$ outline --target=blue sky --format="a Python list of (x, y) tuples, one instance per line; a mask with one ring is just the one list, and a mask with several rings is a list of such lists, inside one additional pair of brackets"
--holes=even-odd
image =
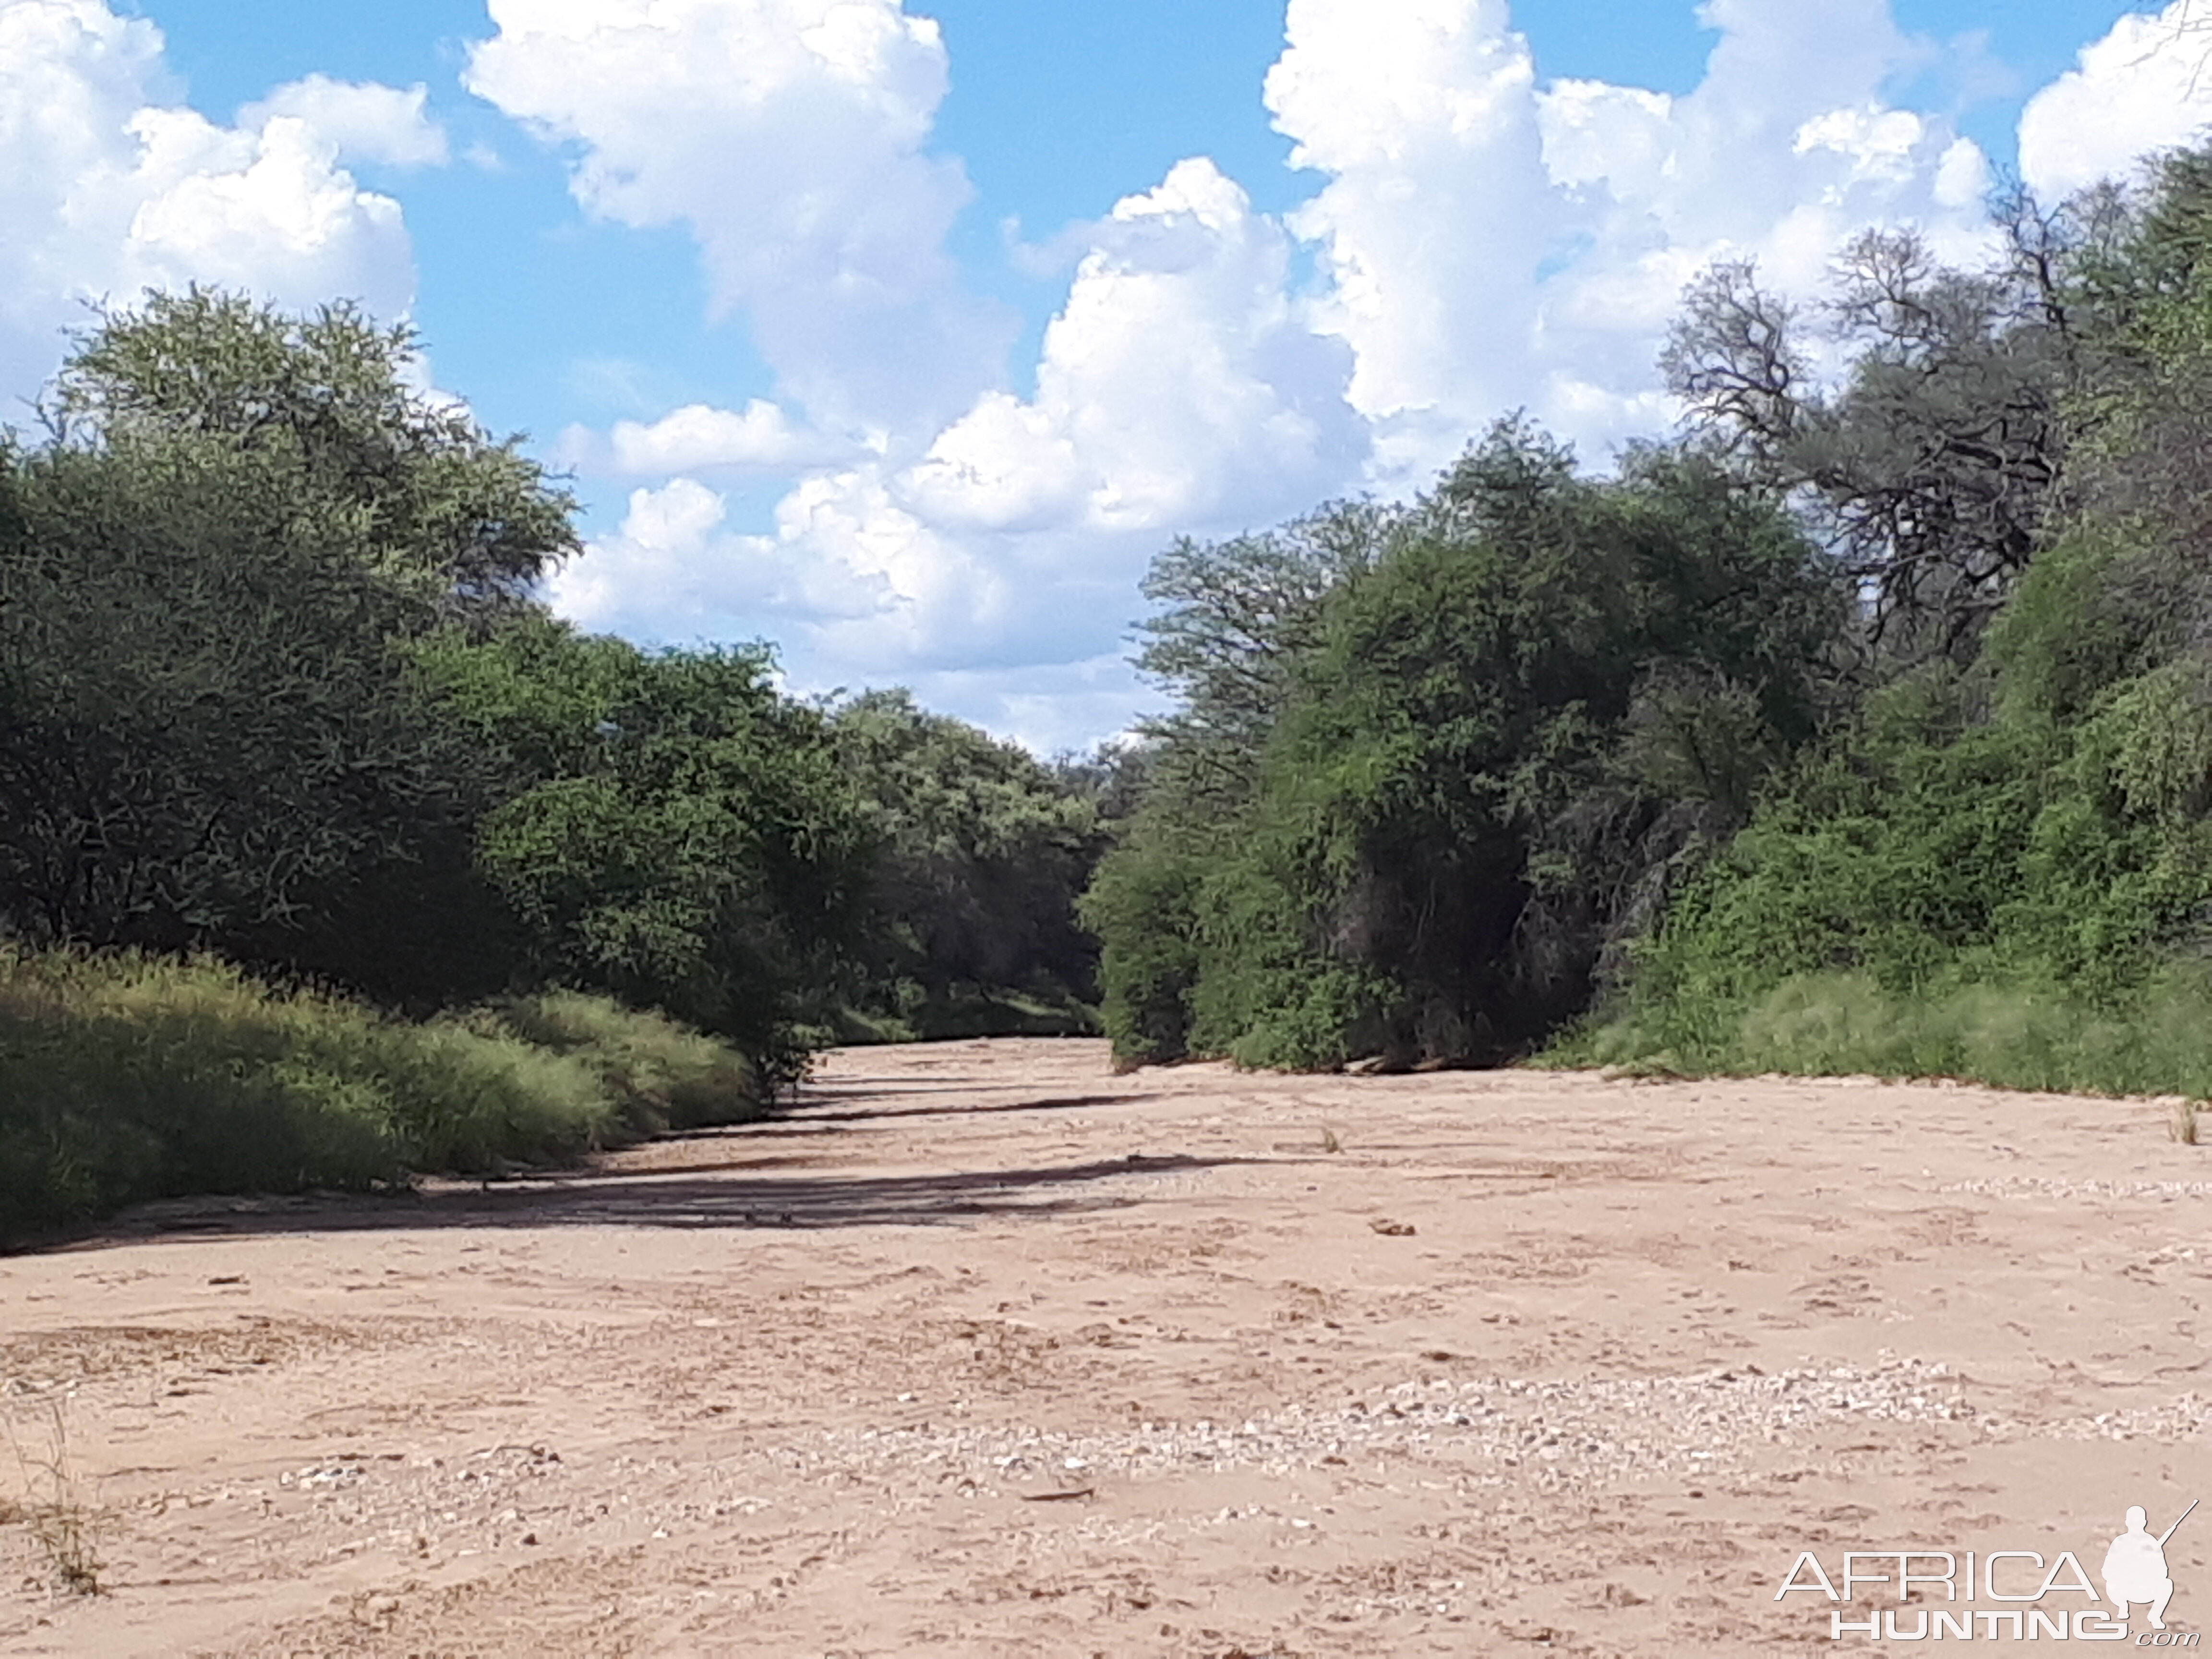
[(0, 394), (27, 396), (84, 296), (194, 278), (246, 285), (290, 304), (350, 292), (420, 325), (434, 381), (576, 472), (593, 548), (551, 591), (578, 621), (654, 641), (774, 637), (799, 690), (895, 683), (1041, 749), (1096, 741), (1152, 702), (1122, 660), (1146, 559), (1179, 534), (1233, 534), (1340, 495), (1414, 489), (1493, 414), (1528, 406), (1594, 459), (1668, 419), (1650, 362), (1672, 295), (1706, 258), (1750, 253), (1785, 285), (1813, 283), (1832, 243), (1865, 222), (1917, 222), (1957, 258), (1975, 255), (1980, 192), (2010, 168), (2054, 191), (2198, 130), (2212, 106), (2192, 72), (2191, 0), (2154, 14), (2087, 0), (394, 0), (360, 9), (247, 0), (0, 0), (0, 214), (21, 228), (0, 263)]

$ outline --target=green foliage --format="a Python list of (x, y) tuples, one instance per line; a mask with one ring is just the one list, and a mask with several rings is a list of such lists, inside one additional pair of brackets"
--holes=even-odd
[(1102, 862), (1080, 902), (1082, 920), (1102, 940), (1100, 972), (1103, 1024), (1118, 1059), (1132, 1063), (1172, 1060), (1191, 1051), (1189, 992), (1200, 977), (1202, 959), (1197, 939), (1196, 901), (1205, 882), (1206, 860), (1200, 850), (1187, 848), (1164, 834), (1142, 827)]
[(1864, 975), (1821, 974), (1794, 975), (1744, 1005), (1674, 1006), (1663, 1021), (1626, 1019), (1580, 1033), (1547, 1056), (1551, 1064), (1618, 1065), (1689, 1074), (1873, 1075), (1896, 1078), (1964, 1078), (2015, 1089), (2115, 1095), (2212, 1096), (2212, 1029), (2202, 1013), (2212, 983), (2201, 968), (2177, 967), (2158, 971), (2119, 1003), (2086, 998), (2051, 984), (1953, 976), (1914, 994), (1899, 994)]
[[(1085, 913), (1103, 939), (1107, 1025), (1126, 1060), (1222, 1052), (1252, 1064), (1325, 1066), (1375, 1052), (1401, 1062), (1475, 1059), (1521, 1047), (1583, 1006), (1607, 940), (1742, 810), (1760, 773), (1814, 730), (1824, 646), (1840, 625), (1841, 595), (1786, 520), (1707, 462), (1665, 451), (1637, 453), (1613, 482), (1577, 478), (1570, 453), (1522, 425), (1506, 422), (1413, 510), (1360, 519), (1370, 542), (1333, 546), (1321, 594), (1267, 611), (1295, 621), (1261, 651), (1233, 627), (1185, 621), (1182, 635), (1237, 641), (1231, 660), (1264, 660), (1266, 676), (1224, 676), (1253, 700), (1238, 723), (1166, 724), (1161, 787), (1093, 886)], [(1227, 747), (1224, 728), (1259, 746), (1223, 795), (1176, 789), (1176, 744)], [(1190, 604), (1245, 605), (1250, 540), (1227, 548), (1228, 571), (1210, 588), (1191, 550), (1177, 550), (1177, 583)]]
[(358, 1004), (325, 995), (274, 990), (215, 960), (0, 949), (0, 1241), (106, 1212), (128, 1203), (172, 1194), (366, 1188), (404, 1181), (410, 1171), (492, 1171), (511, 1160), (558, 1160), (677, 1121), (731, 1121), (758, 1115), (761, 1093), (743, 1059), (696, 1034), (598, 1000), (558, 994), (415, 1024), (385, 1018)]
[[(1073, 908), (1102, 848), (1097, 806), (1025, 751), (956, 720), (925, 713), (902, 691), (865, 693), (831, 711), (828, 731), (838, 762), (857, 788), (875, 863), (857, 959), (860, 1001), (922, 1028), (965, 1027), (987, 1018), (994, 993), (1017, 993), (1052, 1004), (1079, 1002), (1094, 994), (1095, 945), (1077, 927)], [(1034, 1021), (1004, 1005), (1018, 1027)]]
[(1151, 744), (1141, 757), (1152, 808), (1198, 822), (1240, 807), (1255, 787), (1257, 759), (1285, 701), (1290, 664), (1315, 644), (1322, 602), (1348, 574), (1373, 564), (1409, 517), (1403, 510), (1360, 501), (1334, 503), (1272, 531), (1206, 544), (1182, 538), (1155, 560), (1142, 586), (1143, 596), (1163, 608), (1139, 625), (1139, 670), (1178, 698), (1176, 711), (1147, 728)]
[(2212, 940), (2212, 670), (2201, 619), (2212, 615), (2195, 567), (2205, 492), (2196, 397), (2199, 363), (2212, 362), (2212, 179), (2200, 158), (2176, 158), (2082, 268), (2074, 330), (2087, 365), (2076, 400), (2075, 489), (2084, 507), (2014, 586), (1973, 672), (1917, 674), (1885, 690), (1762, 803), (1753, 823), (1639, 949), (1634, 986), (1609, 1023), (1583, 1038), (1593, 1054), (1666, 1054), (1691, 1066), (1957, 1072), (2023, 1085), (2198, 1090), (2207, 1074), (2183, 1006), (2203, 989), (2197, 959)]
[(198, 289), (108, 316), (73, 353), (46, 404), (51, 441), (0, 455), (0, 924), (33, 939), (208, 949), (419, 1002), (498, 986), (515, 947), (511, 918), (470, 868), (471, 826), (501, 783), (493, 758), (467, 746), (413, 696), (401, 645), (449, 622), (480, 633), (529, 608), (525, 589), (551, 558), (574, 547), (569, 499), (517, 451), (409, 386), (414, 340), (340, 307), (301, 319)]
[(766, 1086), (757, 1066), (734, 1048), (656, 1013), (626, 1008), (606, 999), (570, 991), (555, 991), (501, 1000), (489, 1010), (494, 1025), (548, 1053), (579, 1060), (592, 1066), (617, 1109), (624, 1133), (634, 1136), (751, 1121), (763, 1114)]
[(297, 317), (233, 293), (194, 288), (181, 295), (149, 293), (138, 310), (112, 312), (76, 344), (45, 407), (65, 447), (158, 449), (177, 443), (251, 458), (283, 487), (256, 504), (289, 513), (301, 526), (342, 524), (366, 564), (463, 614), (478, 616), (511, 607), (551, 560), (577, 549), (571, 495), (550, 484), (540, 465), (520, 454), (519, 439), (495, 444), (463, 410), (428, 396), (410, 383), (419, 343), (409, 326), (380, 327), (348, 303)]
[(475, 762), (407, 696), (406, 672), (389, 641), (427, 621), (426, 606), (377, 575), (343, 524), (301, 525), (276, 507), (286, 484), (257, 458), (193, 439), (99, 453), (63, 448), (8, 459), (9, 524), (0, 524), (0, 683), (9, 714), (0, 738), (0, 913), (29, 937), (170, 947), (219, 943), (295, 918), (311, 900), (451, 823), (481, 783)]
[(520, 787), (480, 819), (477, 864), (533, 934), (535, 974), (600, 989), (726, 1036), (782, 1077), (801, 1062), (809, 1024), (822, 1018), (840, 951), (853, 937), (869, 849), (867, 831), (817, 713), (779, 696), (769, 680), (769, 659), (757, 649), (647, 653), (614, 639), (585, 637), (550, 619), (527, 618), (478, 643), (451, 632), (425, 643), (414, 658), (422, 682), (443, 716), (483, 749), (509, 757)]

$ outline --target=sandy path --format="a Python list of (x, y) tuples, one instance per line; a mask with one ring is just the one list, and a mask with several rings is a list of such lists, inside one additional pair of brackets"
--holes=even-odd
[[(1372, 1079), (1252, 1077), (1208, 1066), (1114, 1078), (1097, 1043), (994, 1042), (837, 1054), (792, 1121), (647, 1147), (586, 1176), (383, 1203), (177, 1206), (70, 1250), (0, 1260), (0, 1409), (35, 1458), (59, 1400), (72, 1458), (106, 1514), (108, 1595), (56, 1598), (23, 1528), (0, 1527), (0, 1654), (1334, 1655), (1831, 1651), (1827, 1601), (1772, 1594), (1800, 1548), (2075, 1549), (2094, 1572), (2130, 1503), (2163, 1523), (2212, 1481), (2203, 1300), (2212, 1285), (2212, 1156), (2171, 1143), (2157, 1105), (1843, 1083), (1638, 1084), (1519, 1073)], [(2169, 1547), (2177, 1629), (2212, 1620), (2212, 1505)], [(0, 1443), (0, 1498), (25, 1486)]]

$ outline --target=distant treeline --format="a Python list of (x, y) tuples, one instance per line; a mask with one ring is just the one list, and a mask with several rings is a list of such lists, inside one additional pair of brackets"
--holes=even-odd
[[(562, 623), (533, 596), (538, 578), (578, 545), (572, 496), (536, 462), (410, 381), (414, 339), (341, 306), (301, 317), (197, 289), (109, 315), (79, 341), (42, 405), (43, 434), (0, 441), (0, 1148), (18, 1221), (37, 1189), (88, 1209), (213, 1176), (222, 1160), (133, 1153), (131, 1180), (79, 1178), (111, 1150), (118, 1096), (50, 1042), (95, 983), (123, 986), (88, 1026), (113, 1043), (138, 1006), (146, 1042), (177, 1037), (197, 997), (216, 1021), (245, 1019), (255, 983), (292, 1012), (252, 1014), (265, 1030), (305, 1029), (298, 997), (417, 1025), (496, 1006), (499, 1040), (516, 1038), (518, 1000), (583, 993), (712, 1035), (739, 1054), (765, 1094), (828, 1041), (948, 1030), (1090, 1029), (1096, 952), (1073, 910), (1104, 842), (1100, 775), (1050, 765), (894, 692), (808, 703), (779, 691), (767, 647), (652, 652)], [(238, 1036), (236, 1076), (305, 1066), (318, 1100), (367, 1074)], [(436, 1133), (377, 1140), (377, 1158), (441, 1158)], [(174, 1057), (211, 1078), (224, 1067), (221, 1042)], [(516, 1155), (589, 1135), (515, 1133)], [(267, 1185), (266, 1160), (240, 1155), (237, 1179)], [(570, 1127), (605, 1121), (586, 1101)], [(295, 1183), (330, 1174), (309, 1158)], [(161, 959), (202, 964), (164, 977)]]
[(1212, 1054), (1281, 1066), (1480, 1063), (1539, 1053), (1680, 1068), (1963, 1073), (2029, 1085), (2212, 1093), (2212, 153), (2187, 153), (2052, 207), (2015, 195), (1996, 209), (1996, 257), (1984, 269), (1948, 267), (1911, 231), (1868, 233), (1838, 251), (1826, 296), (1792, 307), (1743, 265), (1716, 266), (1688, 291), (1662, 361), (1692, 418), (1676, 441), (1634, 448), (1601, 478), (1524, 421), (1507, 420), (1410, 505), (1336, 504), (1267, 533), (1175, 548), (1154, 563), (1141, 664), (1176, 699), (1138, 757), (1147, 787), (1083, 903), (1103, 944), (1104, 1022), (1127, 1061)]

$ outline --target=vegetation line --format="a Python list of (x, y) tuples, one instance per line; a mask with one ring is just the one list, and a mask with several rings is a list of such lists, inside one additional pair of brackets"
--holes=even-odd
[(1724, 263), (1691, 284), (1661, 365), (1690, 421), (1597, 476), (1527, 420), (1504, 418), (1413, 501), (1336, 501), (1269, 531), (1167, 548), (1152, 566), (1138, 662), (1167, 705), (1133, 740), (1048, 764), (890, 690), (808, 702), (779, 690), (767, 644), (650, 653), (553, 617), (537, 584), (580, 544), (564, 483), (410, 379), (415, 340), (342, 305), (297, 317), (212, 290), (151, 295), (88, 331), (46, 396), (41, 437), (0, 441), (0, 1238), (163, 1193), (393, 1182), (416, 1169), (485, 1169), (763, 1109), (825, 1042), (1103, 1029), (1124, 1066), (1212, 1054), (1260, 1066), (1387, 1070), (1548, 1056), (1680, 1072), (1950, 1073), (2012, 1086), (2212, 1097), (2212, 150), (2056, 204), (1994, 202), (1990, 261), (1950, 267), (1909, 228), (1867, 233), (1838, 250), (1826, 295), (1790, 304)]

